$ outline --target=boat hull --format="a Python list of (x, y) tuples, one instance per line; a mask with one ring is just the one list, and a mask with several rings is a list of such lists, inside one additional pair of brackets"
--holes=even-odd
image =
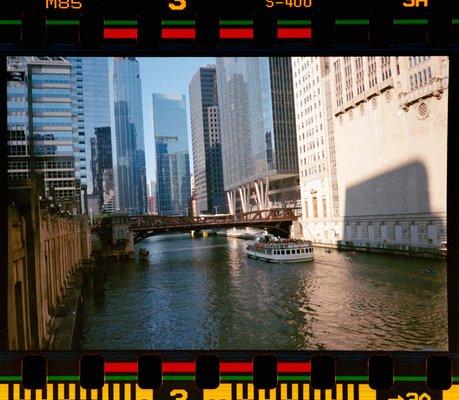
[(248, 257), (268, 262), (275, 263), (294, 263), (310, 261), (314, 259), (313, 253), (277, 256), (275, 255), (269, 255), (255, 252), (250, 250), (245, 250)]

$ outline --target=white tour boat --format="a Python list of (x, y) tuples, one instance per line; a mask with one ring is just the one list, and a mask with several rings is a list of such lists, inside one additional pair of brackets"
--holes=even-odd
[(262, 260), (269, 262), (285, 263), (294, 262), (301, 262), (313, 260), (314, 258), (313, 246), (311, 241), (284, 239), (279, 239), (271, 235), (266, 235), (258, 238), (254, 243), (247, 246), (246, 253), (249, 257)]

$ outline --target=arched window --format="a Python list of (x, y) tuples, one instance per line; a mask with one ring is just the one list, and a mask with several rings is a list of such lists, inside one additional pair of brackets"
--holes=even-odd
[(346, 232), (345, 230), (346, 240), (348, 241), (352, 240), (352, 234), (351, 227), (350, 225), (346, 225)]
[(388, 237), (387, 225), (383, 224), (381, 226), (381, 241), (383, 242), (387, 241)]
[(402, 243), (403, 241), (403, 233), (402, 226), (398, 224), (396, 224), (394, 229), (395, 231), (395, 242), (398, 243)]
[(438, 244), (438, 237), (437, 226), (433, 224), (429, 224), (428, 226), (427, 224), (427, 235), (429, 244)]
[(419, 229), (418, 225), (414, 224), (410, 225), (410, 235), (411, 243), (412, 245), (416, 245), (419, 244)]
[(374, 226), (372, 225), (368, 225), (368, 238), (370, 242), (374, 242), (375, 240), (375, 235)]

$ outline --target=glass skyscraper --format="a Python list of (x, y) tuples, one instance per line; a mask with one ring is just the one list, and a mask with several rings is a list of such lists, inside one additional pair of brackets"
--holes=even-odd
[(7, 123), (8, 177), (13, 180), (33, 179), (38, 186), (40, 194), (52, 197), (63, 209), (76, 213), (81, 211), (80, 180), (77, 174), (76, 164), (80, 159), (74, 156), (80, 149), (78, 129), (80, 118), (74, 120), (77, 91), (75, 86), (76, 78), (71, 65), (64, 57), (8, 57), (7, 62)]
[(291, 65), (290, 59), (286, 57), (258, 58), (226, 57), (217, 59), (217, 77), (221, 133), (224, 183), (230, 212), (234, 213), (237, 209), (245, 212), (254, 209), (264, 209), (295, 204), (299, 199), (298, 164), (293, 87)]
[(86, 164), (87, 188), (88, 194), (93, 194), (93, 187), (94, 183), (97, 178), (92, 176), (91, 162), (90, 158), (91, 150), (91, 141), (95, 136), (95, 129), (110, 126), (110, 105), (109, 82), (109, 75), (108, 58), (104, 57), (82, 57), (82, 64), (83, 97), (84, 117), (85, 142)]
[(143, 126), (141, 84), (138, 60), (133, 57), (115, 57), (113, 61), (113, 91), (116, 147), (115, 170), (116, 176), (117, 208), (122, 211), (130, 213), (140, 213), (145, 214), (147, 210), (145, 151), (144, 141)]
[(196, 201), (197, 213), (218, 211), (219, 212), (226, 212), (226, 201), (223, 186), (223, 177), (220, 128), (215, 64), (199, 68), (189, 84), (190, 102), (190, 111), (193, 157), (195, 188), (194, 194)]
[(185, 95), (177, 94), (167, 94), (153, 93), (152, 97), (153, 103), (153, 117), (156, 153), (157, 171), (157, 207), (159, 215), (191, 215), (191, 210), (188, 210), (188, 201), (191, 195), (190, 190), (190, 172), (188, 142), (188, 136)]

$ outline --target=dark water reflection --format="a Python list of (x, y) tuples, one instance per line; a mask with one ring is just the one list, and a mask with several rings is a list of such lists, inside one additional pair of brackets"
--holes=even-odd
[(183, 235), (150, 237), (139, 245), (150, 250), (148, 263), (142, 264), (126, 261), (106, 263), (84, 290), (85, 302), (84, 349), (297, 349), (400, 350), (447, 349), (447, 331), (446, 266), (444, 262), (378, 255), (340, 253), (336, 251), (328, 254), (321, 249), (315, 249), (315, 262), (295, 264), (271, 264), (246, 258), (244, 249), (248, 242), (232, 238), (215, 237), (191, 239)]

